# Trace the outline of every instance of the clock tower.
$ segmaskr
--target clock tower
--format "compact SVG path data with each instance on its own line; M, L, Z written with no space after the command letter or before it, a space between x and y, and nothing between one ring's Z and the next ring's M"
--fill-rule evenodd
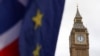
M79 12L78 8L77 7L76 17L75 15L73 27L71 31L69 39L70 49L70 56L89 56L89 36L87 35L89 35L86 27L83 25L82 18Z

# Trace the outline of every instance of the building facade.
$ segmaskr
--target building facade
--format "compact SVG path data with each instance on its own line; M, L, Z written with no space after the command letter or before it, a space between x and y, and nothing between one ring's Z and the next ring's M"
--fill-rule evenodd
M86 27L83 25L82 18L79 12L78 8L77 7L76 17L75 15L73 27L71 31L69 39L69 43L70 45L69 44L70 48L70 56L89 56L89 34Z

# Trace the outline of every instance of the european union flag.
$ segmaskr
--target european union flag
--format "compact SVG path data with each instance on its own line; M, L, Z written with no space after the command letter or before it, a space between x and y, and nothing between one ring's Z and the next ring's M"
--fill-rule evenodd
M30 9L28 10L26 15L23 21L22 30L21 28L20 42L19 40L20 48L20 56L54 56L56 45L58 34L60 24L62 16L64 5L65 0L32 0L31 2L31 6L29 7Z

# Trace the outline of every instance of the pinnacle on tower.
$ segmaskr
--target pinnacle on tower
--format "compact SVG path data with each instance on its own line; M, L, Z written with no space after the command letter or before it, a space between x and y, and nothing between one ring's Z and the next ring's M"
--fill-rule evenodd
M82 29L85 28L82 21L82 18L79 12L78 8L77 6L77 10L76 15L74 19L74 23L73 28L80 29L78 28Z
M78 6L77 9L76 17L81 17L80 12L79 14Z
M83 22L81 21L82 19L82 18L79 12L78 6L77 8L76 15L74 20L75 24L77 22Z

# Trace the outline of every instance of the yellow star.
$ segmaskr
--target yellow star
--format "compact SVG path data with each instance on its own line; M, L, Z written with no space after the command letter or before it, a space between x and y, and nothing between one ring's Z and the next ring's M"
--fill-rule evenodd
M42 17L44 16L40 13L40 9L39 11L38 9L37 14L36 16L32 18L32 20L35 24L35 29L36 29L41 26L42 22Z
M38 43L37 46L35 50L33 51L33 55L36 56L41 56L39 54L41 47Z

